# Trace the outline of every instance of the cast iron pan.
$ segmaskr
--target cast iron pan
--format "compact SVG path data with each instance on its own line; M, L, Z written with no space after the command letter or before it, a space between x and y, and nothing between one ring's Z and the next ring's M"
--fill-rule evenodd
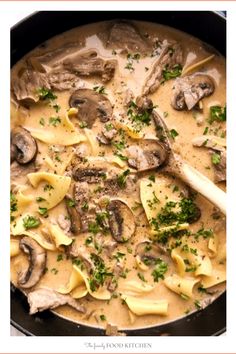
M159 23L173 27L193 35L216 48L220 52L226 56L226 22L224 16L215 12L201 11L162 11L158 12L154 11L127 12L119 11L114 12L70 11L36 12L17 24L11 30L11 65L13 65L24 55L31 50L48 39L56 35L75 27L89 23L120 18L122 19L141 20ZM29 314L29 307L25 296L17 289L11 286L11 324L26 335L45 336L101 336L105 335L104 330L77 324L59 317L48 311L31 316ZM181 319L177 320L161 325L144 329L130 330L125 331L128 336L157 336L161 335L180 336L207 336L218 335L222 333L226 330L226 294L225 292L210 305L204 309L191 314Z

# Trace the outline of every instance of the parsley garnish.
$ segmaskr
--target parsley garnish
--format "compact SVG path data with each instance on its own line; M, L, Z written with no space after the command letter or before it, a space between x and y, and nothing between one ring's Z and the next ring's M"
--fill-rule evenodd
M98 93L102 94L106 94L105 89L105 87L103 86L96 86L92 88L94 89L93 90Z
M216 165L220 163L221 159L221 158L220 154L216 153L213 153L211 157L211 160L214 165Z
M160 278L161 279L164 279L164 274L167 272L168 268L168 264L165 262L160 258L159 258L155 261L156 265L156 266L152 273L153 279L154 277L154 282L158 282Z
M50 117L49 120L49 124L54 126L54 127L58 126L61 122L61 120L59 116L55 117Z
M168 68L168 66L167 65L163 71L162 70L163 81L167 81L173 78L175 78L181 75L182 71L182 66L179 64L177 64L172 67L173 68Z
M210 109L210 117L208 121L211 125L214 121L221 122L226 121L226 106L223 107L219 106L211 106Z
M179 135L177 131L175 129L171 129L170 132L171 137L174 139Z
M51 90L44 87L38 89L38 93L41 100L55 100L57 97Z
M117 179L117 183L120 188L123 189L126 187L126 179L130 172L130 170L128 169L126 170L122 173L123 174L118 175Z
M23 219L23 225L26 230L33 228L37 228L40 224L40 220L32 216L29 215L24 218Z

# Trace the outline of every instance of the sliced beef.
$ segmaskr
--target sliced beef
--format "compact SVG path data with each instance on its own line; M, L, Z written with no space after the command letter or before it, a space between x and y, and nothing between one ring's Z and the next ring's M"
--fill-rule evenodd
M181 46L177 43L171 44L167 44L163 45L162 49L153 66L149 75L146 80L142 91L143 95L151 94L157 90L163 80L163 71L169 69L167 70L171 70L177 65L183 65L183 55Z
M72 307L78 311L84 313L86 312L85 308L76 300L74 299L69 295L63 295L59 293L52 289L46 288L40 288L31 292L27 295L28 302L30 306L30 314L32 315L38 312L41 312L48 309L54 309L60 306L64 305L68 305Z
M123 21L119 21L111 24L103 33L99 34L99 37L104 41L107 48L117 49L121 49L126 53L130 52L135 53L145 54L151 51L151 46L147 39L142 36L136 26L130 22Z

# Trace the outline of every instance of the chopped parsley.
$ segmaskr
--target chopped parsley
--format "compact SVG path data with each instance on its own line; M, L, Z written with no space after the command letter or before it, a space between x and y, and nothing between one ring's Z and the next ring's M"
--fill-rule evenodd
M79 127L82 129L86 128L88 126L87 122L83 121L82 120L79 124Z
M127 113L127 115L128 117L135 126L136 130L139 131L142 127L142 125L150 125L151 119L151 115L153 108L148 109L141 112L138 112L137 106L135 102L132 101L129 106Z
M202 307L199 300L195 300L194 303L195 306L197 310L200 310Z
M214 165L216 165L220 163L221 159L221 158L220 154L216 153L213 153L211 157L211 160Z
M48 215L48 209L47 208L39 207L38 212L39 214L45 217L49 216Z
M49 124L55 127L59 125L61 122L61 118L59 116L55 117L51 116L53 117L49 117Z
M23 219L23 225L26 230L34 228L37 228L40 224L41 223L39 219L29 215L24 218Z
M177 64L170 68L169 69L168 64L162 72L163 80L163 82L167 81L173 78L175 78L181 75L182 71L182 65L178 64Z
M209 128L210 127L206 127L204 130L203 135L207 135Z
M67 199L66 202L67 206L70 207L75 207L76 203L75 200L71 199Z
M52 268L51 270L51 274L52 273L55 275L59 272L56 268Z
M40 88L39 87L38 92L40 100L55 100L57 97L51 90L44 87Z
M102 314L103 315L100 315L101 322L102 321L106 321L106 316Z
M215 105L217 106L211 106L210 109L210 116L208 120L209 123L211 124L216 121L217 122L221 122L226 121L226 106L223 107L219 106Z
M150 175L148 178L150 181L155 182L155 175Z
M118 261L124 257L125 255L126 254L118 251L114 256L113 254L113 258L117 260Z
M108 131L108 132L112 130L113 128L114 130L114 127L112 123L106 123L105 126L106 131Z
M52 106L55 110L57 114L59 112L61 108L60 105L56 104L55 104Z
M40 125L45 126L45 120L42 116L39 121Z
M105 87L103 86L96 86L92 88L94 89L93 90L98 93L102 94L106 94L105 89Z
M95 254L91 254L91 259L94 264L95 269L92 271L92 275L90 279L89 280L89 285L92 292L96 291L96 289L100 286L102 286L107 278L108 277L113 275L113 273L109 272L105 265L104 261L98 256Z
M46 201L45 199L41 197L37 197L36 200L37 202L41 202Z
M114 155L118 157L123 161L127 161L128 159L129 158L117 152L114 154Z
M13 213L18 210L17 204L17 200L15 194L14 195L11 191L10 196L10 209L11 215L10 216L10 220L13 221L15 220L15 217L11 214Z
M84 211L88 211L89 207L87 202L84 202L81 207L82 210Z
M123 189L126 187L126 179L129 174L130 174L130 170L128 169L126 170L117 177L117 183L120 188Z
M58 254L57 258L57 262L64 260L63 259L63 255L62 254Z
M143 274L139 272L140 273L137 273L138 276L141 281L146 282L146 280Z
M50 184L46 184L44 187L44 191L50 191L55 188L51 185Z
M170 135L174 140L179 134L175 129L171 129L170 131Z
M197 241L199 237L204 237L202 238L207 239L213 237L213 230L211 229L206 229L202 228L198 230L194 235L194 236Z
M168 268L168 264L165 262L160 258L159 258L155 261L156 265L155 268L151 274L152 274L155 283L159 281L159 279L164 279L164 274L167 272Z

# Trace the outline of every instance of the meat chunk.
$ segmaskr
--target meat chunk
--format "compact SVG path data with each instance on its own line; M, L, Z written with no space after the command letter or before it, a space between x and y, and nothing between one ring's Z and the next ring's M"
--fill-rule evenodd
M116 64L116 60L105 60L99 57L98 56L96 51L91 50L83 54L80 54L76 57L71 58L67 58L63 63L64 68L70 72L74 73L79 76L97 76L101 77L102 81L106 82L110 81L113 77L115 72Z
M33 57L27 60L26 67L21 69L12 79L12 89L15 96L18 101L31 102L38 102L40 98L37 90L42 87L46 89L53 89L61 91L76 88L82 87L82 83L80 77L98 76L103 82L107 82L113 78L116 66L116 60L106 60L98 56L97 51L88 51L84 53L80 52L79 48L73 47L73 49L57 50L38 57Z
M38 312L41 312L48 309L54 309L60 306L64 305L68 305L72 307L78 311L84 313L87 311L85 309L77 300L73 299L70 295L64 295L60 294L54 290L53 289L45 288L40 288L38 289L33 291L29 293L28 294L27 298L30 306L30 314L32 315Z
M151 51L151 46L146 38L142 36L137 28L130 22L123 21L119 21L114 23L104 32L98 35L104 41L107 48L117 49L121 49L126 53L130 52L134 53L137 52L141 54L147 53Z
M143 95L147 95L152 93L156 91L160 85L163 80L163 70L169 69L167 70L172 70L174 66L183 64L183 55L181 46L177 43L172 44L166 43L168 44L163 45L162 49L158 57L153 66L149 75L146 80L142 91Z

